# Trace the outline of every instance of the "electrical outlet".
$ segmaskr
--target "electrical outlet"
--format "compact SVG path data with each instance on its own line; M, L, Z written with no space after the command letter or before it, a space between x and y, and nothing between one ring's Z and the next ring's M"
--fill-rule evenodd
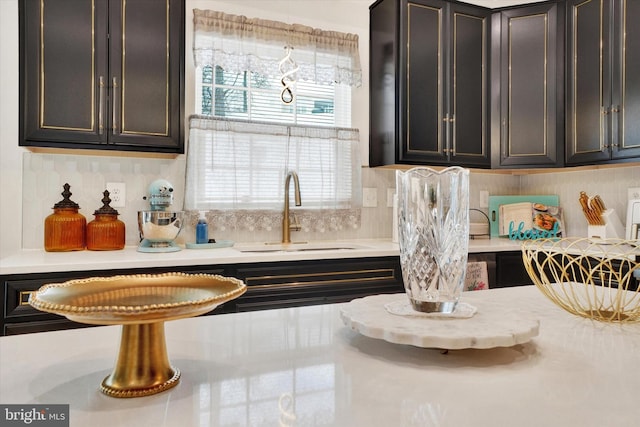
M121 207L125 207L126 193L126 188L125 183L106 183L106 190L109 191L109 197L111 200L110 206L114 208Z
M632 188L628 188L628 198L629 200L634 199L640 199L640 187L630 187Z
M377 207L377 189L375 188L368 188L364 187L363 190L362 199L363 197L363 207Z
M488 208L489 206L489 192L487 191L480 191L480 195L479 206L481 208Z
M392 208L393 206L393 201L395 194L396 189L394 188L387 188L387 195L386 206Z

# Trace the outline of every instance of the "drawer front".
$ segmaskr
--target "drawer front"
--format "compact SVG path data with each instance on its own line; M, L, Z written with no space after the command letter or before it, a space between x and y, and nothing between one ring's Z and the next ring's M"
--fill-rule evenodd
M277 271L254 271L244 278L246 284L253 289L266 288L278 288L283 286L290 287L320 286L325 285L348 286L352 285L359 286L365 286L374 285L378 283L385 283L396 282L398 278L395 270L391 267L384 267L372 269L351 269L343 271L311 272L308 273L283 270ZM242 276L242 270L238 272Z
M28 318L33 317L51 316L60 317L60 316L45 313L34 308L29 305L29 296L45 284L54 283L60 283L68 280L86 277L82 275L76 276L67 276L45 275L41 277L15 278L4 279L2 282L5 294L5 312L3 317L8 321L11 319L26 317Z
M384 258L363 261L335 260L320 262L288 262L263 264L252 267L238 267L237 276L252 290L262 289L316 287L314 286L363 287L379 284L396 284L402 280L399 260L394 258Z
M7 323L4 325L3 334L4 336L32 333L81 328L88 327L95 327L96 325L83 324L74 322L64 318L58 318L53 320Z
M400 267L398 258L376 258L363 261L355 260L339 260L307 262L289 262L264 264L253 267L238 267L237 277L246 282L247 291L236 303L238 311L343 302L349 301L354 298L381 293L404 292Z

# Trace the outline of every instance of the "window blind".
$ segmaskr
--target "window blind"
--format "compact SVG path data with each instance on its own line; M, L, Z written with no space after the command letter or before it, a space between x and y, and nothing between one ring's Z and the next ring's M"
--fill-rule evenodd
M284 180L288 170L294 170L298 173L303 200L303 206L307 209L349 209L361 206L361 190L359 151L359 133L357 129L301 126L201 116L191 116L190 121L190 133L187 166L185 208L189 210L238 209L281 209L284 196Z

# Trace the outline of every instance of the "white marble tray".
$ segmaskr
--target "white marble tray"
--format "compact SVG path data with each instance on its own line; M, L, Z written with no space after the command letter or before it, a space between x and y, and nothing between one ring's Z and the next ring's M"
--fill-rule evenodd
M506 347L524 343L539 334L539 321L518 312L516 305L511 306L482 297L482 291L464 293L461 300L477 307L477 312L470 318L436 318L394 315L386 311L385 304L407 298L405 294L375 295L357 299L345 304L341 309L341 316L345 325L365 336L399 344L406 344L424 348L463 349L469 348L484 349L498 347Z

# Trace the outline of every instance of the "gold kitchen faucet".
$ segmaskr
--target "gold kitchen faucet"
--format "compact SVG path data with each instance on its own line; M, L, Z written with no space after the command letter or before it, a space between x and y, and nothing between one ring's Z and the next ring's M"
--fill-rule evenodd
M289 195L289 190L291 178L293 177L294 185L295 206L301 206L301 200L298 175L293 171L289 171L285 179L283 220L282 223L282 243L291 243L290 236L290 231L300 231L301 227L294 215L294 224L290 224Z

